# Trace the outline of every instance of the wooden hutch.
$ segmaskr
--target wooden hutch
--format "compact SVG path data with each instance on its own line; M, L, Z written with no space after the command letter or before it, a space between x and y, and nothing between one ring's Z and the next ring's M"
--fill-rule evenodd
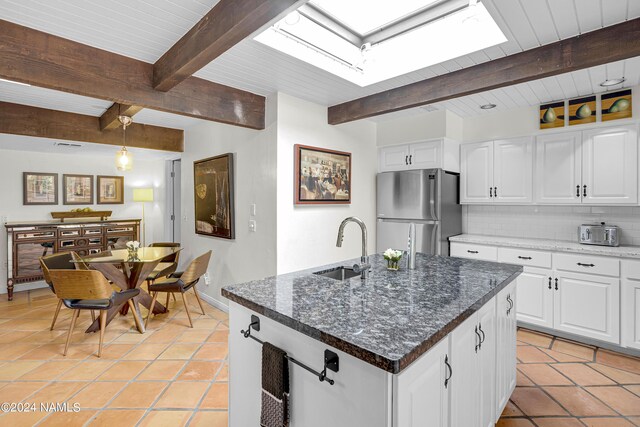
M127 241L139 240L140 230L140 219L84 220L76 219L71 221L13 222L5 224L7 235L7 288L9 301L13 299L14 285L43 280L42 272L39 263L39 257L57 252L74 251L82 256L115 249L124 249Z

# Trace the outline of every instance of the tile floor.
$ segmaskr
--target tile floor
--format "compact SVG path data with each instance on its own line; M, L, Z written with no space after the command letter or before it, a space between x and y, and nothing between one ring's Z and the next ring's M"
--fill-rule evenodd
M63 308L54 330L48 331L57 299L47 290L17 293L13 302L8 302L4 296L0 299L0 402L67 402L80 405L80 412L58 412L0 413L0 426L118 426L202 426L215 427L227 425L228 366L227 357L228 319L226 313L204 304L206 315L201 315L194 297L190 298L190 308L194 321L194 329L189 328L182 302L170 302L170 313L150 318L146 334L139 334L134 327L131 315L117 318L107 327L102 359L96 358L98 334L84 334L91 320L88 312L81 313L67 356L62 356L71 311Z
M14 302L0 301L0 402L67 402L79 405L81 411L72 413L58 412L0 413L0 426L169 426L201 426L218 427L227 425L228 366L227 359L228 319L225 313L205 304L206 315L200 315L197 306L190 306L194 319L194 329L189 328L182 303L170 302L170 313L151 318L146 334L136 332L130 316L115 319L107 328L102 359L96 358L98 335L83 332L91 321L88 313L81 314L67 357L62 356L71 311L63 309L53 332L48 329L57 300L47 290L17 293ZM518 333L518 379L517 387L497 426L504 427L640 426L640 360L522 329Z
M580 344L520 328L518 332L517 365L517 386L498 424L499 427L577 427L581 426L598 427L609 426L613 427L640 426L640 359Z

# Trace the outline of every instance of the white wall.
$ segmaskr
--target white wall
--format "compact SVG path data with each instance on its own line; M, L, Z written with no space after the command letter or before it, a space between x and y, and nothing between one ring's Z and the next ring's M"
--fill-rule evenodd
M447 136L447 112L443 110L428 112L378 122L376 135L377 145L382 146L406 143Z
M359 226L350 223L345 231L343 248L336 248L336 237L340 222L346 217L357 216L365 222L368 229L370 254L375 250L375 179L377 166L376 123L364 120L336 126L327 124L327 108L280 93L278 97L277 156L277 229L277 268L278 274L309 268L361 256L361 236ZM295 206L293 202L294 194L294 144L309 145L352 153L352 203L348 205L319 206L315 205Z
M210 286L202 281L198 284L198 290L222 305L228 304L220 293L221 287L274 275L276 271L276 149L275 96L267 100L267 127L263 132L215 123L204 123L185 131L185 150L182 156L181 175L182 185L182 218L181 231L183 251L180 258L183 266L194 257L212 249L213 255L208 269L211 280ZM194 234L193 162L202 159L230 152L235 153L235 240L230 240ZM252 202L256 204L257 232L249 232L248 227L250 216L249 206Z
M125 175L125 205L87 205L96 210L113 210L112 218L141 218L141 203L132 202L132 191L134 187L154 187L154 203L146 203L145 214L147 222L146 233L146 242L164 240L165 198L165 169L164 160L145 160L135 157L133 171L116 173L113 155L98 154L94 155L47 153L28 151L0 150L0 180L3 184L2 188L2 202L0 206L0 218L10 222L51 220L50 212L70 210L79 206L63 205L62 174L79 174L94 175L94 191L97 175ZM47 172L58 173L58 205L30 206L23 206L23 172ZM7 258L6 229L3 225L0 231L0 257L2 264L0 283L0 293L6 293ZM32 284L16 284L15 292L43 286L43 281Z

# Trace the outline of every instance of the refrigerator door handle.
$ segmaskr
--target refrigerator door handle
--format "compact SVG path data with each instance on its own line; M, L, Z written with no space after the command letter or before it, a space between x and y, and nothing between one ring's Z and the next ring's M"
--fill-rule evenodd
M440 255L439 251L436 246L437 242L437 231L439 226L439 222L435 222L432 228L431 237L431 253L434 255Z
M430 186L429 195L430 193L429 203L430 209L431 219L438 219L436 218L435 207L435 177L430 176L429 178Z

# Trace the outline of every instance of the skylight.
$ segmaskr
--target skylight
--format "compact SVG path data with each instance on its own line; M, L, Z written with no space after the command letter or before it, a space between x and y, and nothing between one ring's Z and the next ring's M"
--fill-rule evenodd
M339 0L312 0L309 4L283 19L257 36L255 40L361 86L366 86L455 58L505 42L506 38L484 6L472 0L404 0L400 2L383 1ZM449 11L444 16L432 14L430 7L440 14L443 5L449 5Z

